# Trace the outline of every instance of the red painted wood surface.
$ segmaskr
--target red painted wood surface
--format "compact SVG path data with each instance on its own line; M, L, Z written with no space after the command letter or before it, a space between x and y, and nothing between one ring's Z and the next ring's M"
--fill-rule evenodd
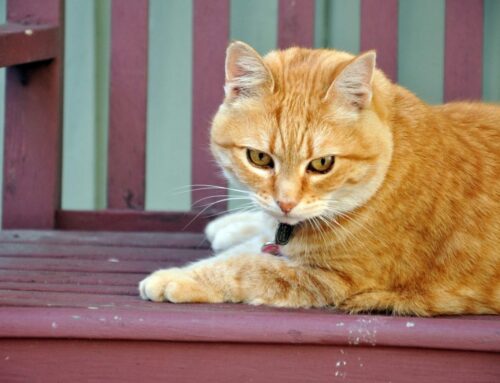
M5 231L0 234L0 375L3 381L32 381L41 376L48 380L55 373L61 381L82 380L130 381L168 377L167 381L277 381L374 381L457 381L492 382L500 376L500 319L494 316L416 318L375 315L347 315L331 309L315 310L296 310L233 304L160 304L139 300L136 283L156 268L180 265L209 255L209 249L197 247L202 236L158 233L74 233L51 231Z
M397 81L397 66L398 24L398 0L361 0L361 28L360 45L362 51L373 49L377 50L377 66L385 72L391 80Z
M143 209L145 198L145 158L147 115L147 80L148 58L148 0L123 1L119 0L112 0L111 36L110 106L109 119L108 174L108 207L122 209Z
M175 248L159 246L165 239L165 234L148 234L159 238L155 240L158 247L144 247L134 244L116 245L118 234L126 240L128 233L111 233L110 241L105 241L105 233L99 233L101 241L110 244L68 243L67 233L51 233L51 243L35 245L32 241L33 232L28 232L30 236L16 238L17 242L2 243L0 247L0 309L0 336L31 337L77 337L105 339L143 339L171 341L248 342L257 343L293 343L356 346L361 345L487 351L500 351L500 320L496 316L444 318L410 318L374 315L347 315L331 310L297 310L229 304L221 305L187 305L157 304L139 300L136 291L137 283L150 272L162 267L178 266L210 255L209 249L199 249L195 239L191 243L191 247ZM120 321L98 326L101 317L112 318L116 315L120 316ZM58 325L58 332L54 333L51 324L54 320ZM9 240L18 231L1 235ZM86 319L75 322L72 314ZM59 235L62 242L56 243Z
M221 175L210 153L209 146L209 130L212 118L223 99L224 72L225 60L225 51L229 41L229 0L193 0L193 86L192 109L192 185L205 184L226 186L226 181ZM200 199L213 194L210 190L193 190L191 196L193 204ZM216 205L218 210L226 210L227 203L221 203Z
M193 232L199 232L203 230L210 219L213 219L217 213L213 210L208 210L201 214L194 212L151 212L123 210L83 211L59 210L56 215L56 228L64 230L81 230L104 231L170 231Z
M312 47L314 40L314 28L315 0L279 0L278 33L278 45L281 50L292 46Z
M483 0L446 0L445 42L444 94L445 102L456 100L479 100L482 96L483 41Z
M14 23L8 23L0 26L0 67L6 67L16 65L29 63L51 59L58 55L60 47L60 32L58 26L49 24L45 25L29 25Z
M8 68L6 79L6 100L4 155L3 206L3 228L53 228L55 221L55 211L59 208L60 202L61 137L62 127L62 58L63 42L62 36L57 51L51 53L56 57L49 62L35 63L17 67ZM61 0L50 0L42 2L38 0L8 1L7 13L9 21L19 23L37 23L57 25L63 28L63 6Z
M51 231L10 230L6 231L0 231L0 243L5 244L48 245L54 244L63 245L92 245L112 247L143 248L208 248L208 244L202 234L186 232L164 233L138 232L132 232L125 235L121 232L99 232L77 231Z
M470 353L414 349L375 348L361 347L357 348L336 346L328 347L313 345L236 344L224 344L138 341L130 342L121 341L9 339L0 342L0 370L8 382L37 381L40 376L50 381L78 382L82 381L139 382L143 381L224 383L245 382L273 383L282 382L312 383L333 382L377 383L396 382L400 383L419 382L443 383L448 382L497 382L500 377L498 354L488 353ZM57 333L57 326L53 331Z

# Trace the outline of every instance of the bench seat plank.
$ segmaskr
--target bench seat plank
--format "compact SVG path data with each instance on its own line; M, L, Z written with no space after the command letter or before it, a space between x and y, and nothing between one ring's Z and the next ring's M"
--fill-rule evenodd
M187 232L166 233L132 232L127 234L112 232L65 231L53 231L23 230L19 231L13 230L7 231L0 231L0 243L34 243L38 245L43 244L52 244L91 245L114 246L132 248L154 247L167 248L207 248L210 247L203 234Z
M112 367L118 365L111 361L117 353L123 356L120 365L128 365L112 376L117 380L128 381L146 367L143 363L129 365L128 358L153 356L158 344L163 351L150 373L159 378L170 371L180 378L174 381L189 381L192 373L185 370L186 366L199 366L195 355L205 361L212 360L211 371L215 381L246 381L242 377L259 381L295 381L283 378L286 369L293 369L298 381L333 381L343 376L354 382L369 381L410 381L417 376L423 381L448 381L472 378L476 381L493 381L500 376L500 321L498 316L475 316L428 318L397 317L380 315L347 315L330 308L306 310L283 309L236 304L160 304L142 301L137 295L137 283L148 273L160 267L175 266L210 254L208 247L197 248L201 235L170 234L160 233L83 233L32 231L4 231L0 236L0 367L2 377L21 377L25 380L47 372L44 367L54 362L54 355L59 355L66 366L76 360L75 350L85 363L75 367L80 374L90 379L93 372L103 377L102 360ZM217 366L222 355L225 365L230 358L233 367ZM61 373L69 377L75 369L65 368ZM142 246L141 239L148 239L153 247ZM169 360L165 368L157 368L162 360ZM388 370L380 368L389 360L392 367ZM19 361L29 353L29 363ZM268 370L255 369L251 366L267 366ZM100 350L95 358L90 350Z

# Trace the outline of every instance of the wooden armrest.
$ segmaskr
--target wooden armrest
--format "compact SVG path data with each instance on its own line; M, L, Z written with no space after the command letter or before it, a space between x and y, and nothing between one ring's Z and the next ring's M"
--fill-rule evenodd
M4 67L46 60L54 58L58 55L61 35L59 26L48 24L31 25L29 24L9 23L0 25L0 67Z

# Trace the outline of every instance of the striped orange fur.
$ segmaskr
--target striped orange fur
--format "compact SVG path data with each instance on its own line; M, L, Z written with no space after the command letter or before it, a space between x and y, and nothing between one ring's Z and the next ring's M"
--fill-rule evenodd
M180 269L159 270L140 284L143 298L156 300L212 302L228 301L291 307L312 307L335 306L350 312L381 311L425 316L443 314L500 314L500 106L468 102L429 106L405 88L390 82L380 70L374 69L375 53L370 52L357 56L332 50L291 49L272 52L262 58L248 45L235 41L229 46L226 67L226 97L214 119L211 133L212 151L227 175L248 187L256 201L266 213L264 220L296 224L293 239L282 249L286 257L265 256L253 249L228 249L220 255ZM271 155L273 168L259 168L250 162L247 155L248 148ZM331 170L323 174L308 171L311 160L334 155L335 162ZM293 207L287 214L280 209L278 203L284 201Z

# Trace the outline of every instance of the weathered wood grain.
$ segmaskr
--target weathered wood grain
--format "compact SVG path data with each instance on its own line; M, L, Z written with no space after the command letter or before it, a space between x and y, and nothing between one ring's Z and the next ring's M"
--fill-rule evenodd
M62 129L62 109L63 37L59 36L58 44L50 55L55 58L48 62L34 63L8 68L6 79L5 135L4 148L3 213L2 222L3 228L53 228L55 224L55 212L60 206L61 139ZM9 22L33 24L37 23L63 27L63 5L61 0L50 0L43 2L36 0L8 1L7 12Z
M386 0L382 1L376 0L361 0L361 27L360 46L362 51L373 49L377 50L377 65L392 81L397 81L397 70L398 66L397 62L398 30L398 0Z
M33 243L26 244L12 243L4 243L0 245L0 259L7 257L38 259L51 259L55 260L59 259L78 260L106 260L111 257L118 260L153 261L162 261L167 259L173 262L184 262L191 261L200 257L207 257L212 253L207 249L202 249L198 250L194 249L156 248L142 248L109 246L91 245L72 245L42 244L38 245ZM29 259L23 261L29 263Z
M121 260L118 258L112 257L108 260L64 258L29 258L13 256L12 257L2 256L0 259L0 269L7 270L20 270L61 271L69 272L74 271L80 271L92 273L108 272L135 273L143 273L145 275L158 269L176 266L187 262L172 261L167 259L155 261L147 260Z
M58 56L60 48L60 31L58 26L52 25L27 25L15 23L8 23L0 26L0 67L6 67L15 65L24 64L51 59Z
M325 347L314 345L239 344L227 344L137 341L131 342L118 341L10 339L0 342L0 369L8 382L36 381L41 376L50 381L106 381L129 382L147 381L224 383L245 382L275 383L279 382L302 383L342 382L367 383L398 382L402 383L419 382L494 382L500 379L499 355L490 353L475 353L413 349L375 348L357 348L337 346ZM58 328L52 330L57 334Z
M479 321L462 318L410 318L370 315L347 315L321 310L287 310L252 308L242 305L205 305L159 304L141 301L138 297L120 295L31 292L0 290L0 303L3 307L0 317L0 337L75 338L180 341L187 342L309 344L361 347L390 347L474 351L500 352L499 332L500 322L492 320ZM120 319L108 320L106 325L99 325L101 318L113 319L116 315ZM52 322L58 323L58 332L53 332ZM16 300L24 302L24 306L15 305ZM83 320L75 321L73 315L79 316ZM44 296L45 308L40 300Z
M216 213L214 210L208 210L201 214L194 212L150 212L126 210L77 211L69 210L60 210L56 212L56 228L63 230L109 231L115 231L140 232L144 231L157 232L170 232L174 231L187 232L201 232Z
M173 249L180 248L208 248L209 244L203 235L198 233L182 232L169 233L133 232L99 232L77 231L67 231L49 230L45 231L29 230L4 230L0 232L0 243L40 244L75 245L94 245L116 247L139 248L156 248L156 247Z
M144 273L122 273L118 272L102 273L90 273L82 271L70 272L49 270L51 271L27 270L9 270L0 269L0 282L7 282L61 284L92 285L128 286L136 286L139 281L144 277Z
M143 210L145 201L145 151L146 143L148 44L148 0L124 1L112 0L111 33L110 105L109 116L108 165L108 184L107 191L109 208L130 209Z
M131 284L127 286L106 284L96 285L98 284L63 283L29 282L10 282L0 281L0 290L31 292L53 293L53 292L93 294L110 295L124 295L137 297L138 291L137 287L138 283L142 278L138 278L135 284Z
M226 180L220 175L220 171L215 164L209 150L209 130L212 118L223 99L223 94L225 58L225 51L229 41L229 0L194 0L193 5L193 70L192 115L192 154L191 177L193 185L206 184L221 186L226 186ZM193 190L191 194L192 204L214 193L209 190ZM216 204L216 209L222 211L226 209L227 203Z
M445 27L445 51L444 84L444 98L445 102L456 100L480 100L482 95L483 44L483 23L484 13L482 0L446 0Z
M312 47L314 40L314 28L315 4L315 0L280 0L278 12L278 45L280 49L296 46L305 47Z

